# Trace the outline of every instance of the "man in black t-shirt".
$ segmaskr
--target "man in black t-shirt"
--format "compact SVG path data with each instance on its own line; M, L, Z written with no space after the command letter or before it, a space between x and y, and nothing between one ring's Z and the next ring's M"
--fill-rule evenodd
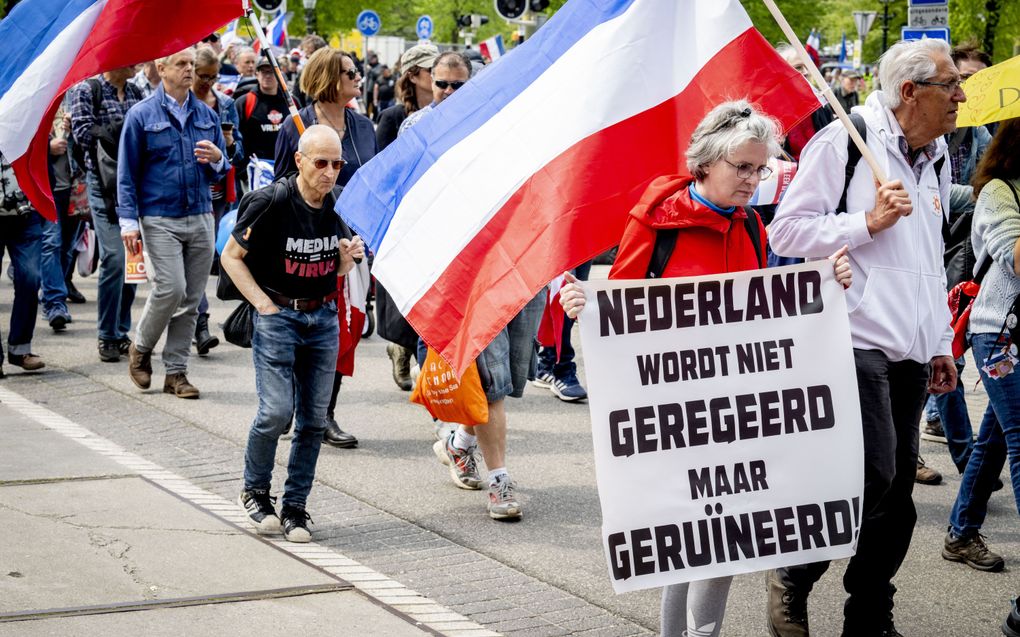
M271 63L263 57L259 63L257 70L258 88L247 93L235 101L239 117L241 137L245 142L246 154L249 158L253 154L261 159L272 161L275 155L276 140L281 126L288 113L288 104L285 96L281 90Z
M338 352L337 277L350 271L365 252L360 237L342 238L333 189L342 166L340 138L329 126L313 125L301 136L295 157L299 174L243 196L236 225L222 255L221 265L254 308L252 345L259 404L250 432L245 453L244 486L238 499L258 533L283 533L287 541L307 542L311 539L305 507L326 425L326 413ZM269 494L278 440L293 415L295 423L281 512L278 517Z

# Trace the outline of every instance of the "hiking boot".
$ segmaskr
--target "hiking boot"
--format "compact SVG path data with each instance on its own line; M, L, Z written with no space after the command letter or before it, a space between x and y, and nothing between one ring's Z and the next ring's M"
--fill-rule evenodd
M448 466L451 478L458 487L467 490L480 490L482 481L477 469L476 448L468 450L461 450L455 447L453 443L455 432L451 432L447 439L437 441L433 446L434 452L441 463Z
M151 365L151 352L141 353L132 342L129 348L129 361L128 366L129 376L134 384L141 389L148 389L151 385L152 366Z
M393 380L402 391L411 391L413 385L410 376L410 350L394 343L390 343L387 347L387 352L392 364L392 372Z
M809 637L810 633L808 624L807 603L807 596L788 588L783 584L775 570L769 570L767 577L767 594L768 598L767 613L767 626L768 634L772 637Z
M522 509L516 498L515 492L516 484L506 476L501 476L489 484L489 496L488 511L491 518L498 520L517 519L522 516Z
M357 438L353 435L343 431L333 417L326 416L326 427L323 437L323 441L332 446L339 448L355 448L358 444Z
M242 489L238 498L238 503L245 511L257 534L277 534L281 532L281 522L276 512L274 505L276 498L269 495L268 489Z
M572 402L586 399L587 395L586 390L580 385L575 372L570 372L556 379L551 387L551 392L561 400L567 402Z
M209 313L203 313L198 315L195 332L194 343L199 356L206 356L210 350L218 346L220 342L218 338L210 334L208 325L209 317Z
M1003 633L1006 637L1020 637L1020 597L1011 601L1011 611L1003 622L1001 629Z
M122 355L118 342L114 341L98 340L98 347L99 357L102 362L119 362Z
M67 292L66 301L71 303L78 304L86 303L86 299L83 295L70 280L65 281Z
M126 336L116 341L116 346L121 356L128 356L130 347L133 342Z
M925 425L922 426L920 435L921 439L944 444L948 444L941 421L940 419L926 421Z
M917 461L917 464L915 476L915 482L927 485L937 485L941 483L942 479L942 475L937 471L926 466L925 462L919 454Z
M180 373L170 374L166 374L163 390L164 393L171 394L184 399L197 399L201 396L198 388L191 384L184 373Z
M23 355L9 354L8 357L8 362L13 365L20 367L26 371L36 371L44 368L45 364L41 358L37 355L31 353Z
M964 563L977 570L989 572L998 572L1004 568L1004 561L1002 557L990 551L984 543L984 537L979 534L969 537L956 537L951 530L945 537L942 557L947 560Z
M307 523L312 521L308 513L302 508L284 505L281 511L281 521L284 538L290 542L301 543L306 543L311 541L311 534L308 528Z

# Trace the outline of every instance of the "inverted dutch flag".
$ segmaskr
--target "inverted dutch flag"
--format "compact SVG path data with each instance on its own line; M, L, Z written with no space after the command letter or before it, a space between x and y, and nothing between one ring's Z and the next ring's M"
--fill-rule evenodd
M0 24L0 42L4 43L5 54L0 58L0 151L13 164L19 184L38 211L50 220L56 219L47 173L48 132L63 94L73 85L98 73L162 57L197 42L221 25L242 13L241 0L176 0L173 6L149 0L22 0Z
M768 163L773 172L768 179L760 182L748 205L754 206L763 205L774 205L779 203L785 195L785 193L797 171L797 162L786 161L771 157Z
M279 49L287 48L288 34L286 28L287 24L293 15L293 12L280 12L266 27L266 35L273 47ZM253 44L253 48L258 54L261 48L261 44L257 39Z
M505 50L502 35L497 33L497 35L484 41L479 45L479 49L482 56L488 58L493 62L505 54Z
M805 49L816 66L820 64L819 52L821 47L820 38L820 34L814 29L812 29L804 44Z
M685 172L684 151L693 129L710 109L724 100L747 97L790 127L819 106L810 88L753 27L738 0L570 0L528 41L508 53L505 60L470 81L357 172L337 202L337 210L375 251L374 271L414 329L460 373L523 306L554 277L618 243L627 214L655 177Z

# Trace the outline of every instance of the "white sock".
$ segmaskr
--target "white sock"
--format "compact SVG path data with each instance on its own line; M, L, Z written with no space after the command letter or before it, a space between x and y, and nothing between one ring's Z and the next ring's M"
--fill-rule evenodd
M464 451L470 450L476 446L476 436L469 434L462 428L458 428L454 435L453 446L458 449Z
M489 484L491 485L495 483L500 480L504 480L508 479L508 472L505 467L500 467L489 471Z

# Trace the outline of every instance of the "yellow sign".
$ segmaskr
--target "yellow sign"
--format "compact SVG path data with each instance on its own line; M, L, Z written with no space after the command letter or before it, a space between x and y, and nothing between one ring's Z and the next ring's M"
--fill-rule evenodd
M983 70L975 74L966 81L963 87L968 101L960 104L957 123L959 127L980 125L1012 118L1020 116L1020 55Z

